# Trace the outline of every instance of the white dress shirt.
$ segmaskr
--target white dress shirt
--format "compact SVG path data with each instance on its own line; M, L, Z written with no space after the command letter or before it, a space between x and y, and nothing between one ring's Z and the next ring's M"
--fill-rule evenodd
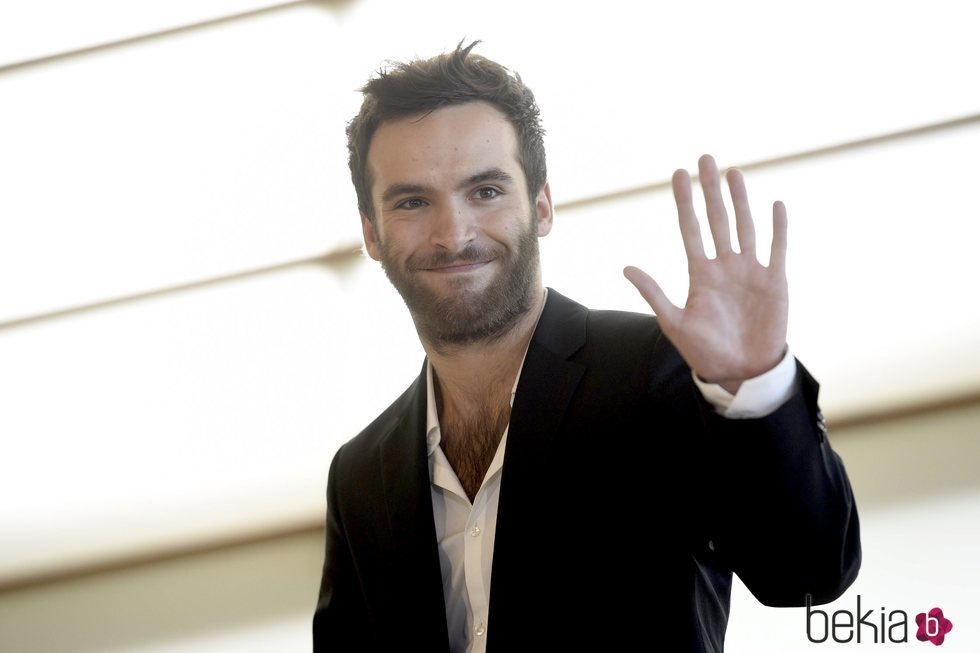
M501 473L509 426L505 430L480 488L472 504L440 446L441 436L433 384L433 370L430 362L427 366L427 421L426 434L433 508L440 560L450 644L452 653L484 653L489 629L492 625L489 616L490 586ZM774 411L793 393L796 377L795 361L787 349L782 361L774 368L760 376L744 381L734 396L719 385L706 383L694 376L694 381L706 399L722 415L729 418L761 417ZM520 369L511 391L512 406L520 374Z

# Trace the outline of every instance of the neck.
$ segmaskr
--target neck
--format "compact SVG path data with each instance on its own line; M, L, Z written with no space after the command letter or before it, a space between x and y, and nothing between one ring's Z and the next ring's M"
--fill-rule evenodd
M480 402L490 388L495 388L503 384L509 392L519 370L525 352L544 304L544 292L540 282L536 286L529 308L506 333L491 340L448 346L443 345L435 346L423 339L422 344L435 371L437 389L443 406L447 404L460 407Z

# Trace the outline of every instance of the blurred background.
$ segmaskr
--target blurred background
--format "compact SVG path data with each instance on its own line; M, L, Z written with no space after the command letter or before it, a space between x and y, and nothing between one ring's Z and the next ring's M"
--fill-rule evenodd
M361 254L358 212L346 164L344 126L360 105L358 87L387 60L436 55L464 40L483 39L476 51L518 71L538 96L545 127L557 223L541 246L545 283L592 307L649 311L620 272L627 263L645 267L678 303L686 294L686 266L669 189L670 174L706 153L745 170L762 242L767 242L771 201L782 199L790 210L790 347L822 383L821 399L833 442L849 470L861 513L865 562L857 583L828 609L901 610L909 614L911 642L881 647L916 646L914 615L938 606L954 624L943 651L980 649L980 440L980 326L977 181L980 144L980 48L969 2L780 2L602 3L193 0L5 0L0 6L0 652L307 652L320 571L326 473L331 457L417 375L423 356L407 312L376 264ZM792 651L829 646L807 642L804 610L764 608L736 584L727 651Z

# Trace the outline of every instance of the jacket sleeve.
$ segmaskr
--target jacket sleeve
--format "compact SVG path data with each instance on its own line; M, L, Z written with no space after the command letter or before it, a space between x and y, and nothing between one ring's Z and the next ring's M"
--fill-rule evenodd
M711 476L716 479L709 502L713 516L706 554L718 559L735 572L759 601L766 605L783 607L804 605L808 594L813 604L830 602L840 596L856 578L862 560L857 508L842 460L832 449L816 402L818 385L801 364L796 363L800 381L798 390L776 412L758 419L727 419L720 416L705 402L702 407L711 454Z
M324 564L318 601L313 621L313 653L328 653L340 651L358 651L373 650L370 640L369 616L348 543L343 521L343 511L340 495L339 462L343 451L343 447L336 454L330 467L327 490L326 535Z

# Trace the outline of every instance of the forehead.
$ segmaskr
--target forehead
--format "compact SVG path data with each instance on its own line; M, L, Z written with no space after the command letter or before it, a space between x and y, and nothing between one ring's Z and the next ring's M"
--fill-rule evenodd
M387 186L398 183L417 183L437 186L450 183L492 166L512 172L515 179L521 178L517 137L514 128L503 113L488 103L477 101L438 109L430 113L383 122L374 133L368 153L368 165L373 182L371 195L377 195Z

